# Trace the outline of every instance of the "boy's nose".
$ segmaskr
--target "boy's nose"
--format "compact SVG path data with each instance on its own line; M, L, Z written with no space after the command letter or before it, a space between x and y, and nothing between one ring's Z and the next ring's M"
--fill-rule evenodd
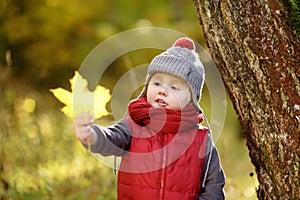
M165 96L167 96L167 88L163 86L159 89L159 94Z

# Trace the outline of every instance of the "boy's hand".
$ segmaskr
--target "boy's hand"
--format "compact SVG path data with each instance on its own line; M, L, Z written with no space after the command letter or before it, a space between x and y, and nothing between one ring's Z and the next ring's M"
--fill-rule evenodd
M83 143L88 145L92 145L96 143L97 137L96 133L91 127L93 123L93 119L92 115L87 113L82 113L84 114L80 114L77 118L76 116L74 124L75 128L75 133L77 138Z

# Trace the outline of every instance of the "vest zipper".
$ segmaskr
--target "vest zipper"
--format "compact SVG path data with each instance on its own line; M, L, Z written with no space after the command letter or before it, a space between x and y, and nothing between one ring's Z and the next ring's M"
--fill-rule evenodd
M161 168L162 167L160 183L160 193L159 200L163 200L164 198L165 179L166 177L166 170L167 154L167 148L165 147L167 140L167 135L165 134L163 134L162 147L162 164Z

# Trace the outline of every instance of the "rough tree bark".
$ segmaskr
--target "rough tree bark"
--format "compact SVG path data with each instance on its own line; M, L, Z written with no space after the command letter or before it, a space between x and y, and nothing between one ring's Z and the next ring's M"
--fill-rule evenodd
M300 198L299 171L300 143L299 144L300 122L300 42L295 28L290 23L287 10L288 3L277 0L194 0L206 40L212 56L222 76L225 85L239 118L246 139L252 162L256 168L259 184L257 195L259 199L295 199Z

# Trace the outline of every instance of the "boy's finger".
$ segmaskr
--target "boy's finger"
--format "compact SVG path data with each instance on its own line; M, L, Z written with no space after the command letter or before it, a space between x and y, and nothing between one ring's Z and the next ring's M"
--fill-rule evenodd
M80 125L85 126L91 126L93 124L93 120L87 120L83 121Z
M77 117L75 121L76 125L83 126L91 125L94 121L92 118L83 116L82 114L80 117L79 115L78 119Z

